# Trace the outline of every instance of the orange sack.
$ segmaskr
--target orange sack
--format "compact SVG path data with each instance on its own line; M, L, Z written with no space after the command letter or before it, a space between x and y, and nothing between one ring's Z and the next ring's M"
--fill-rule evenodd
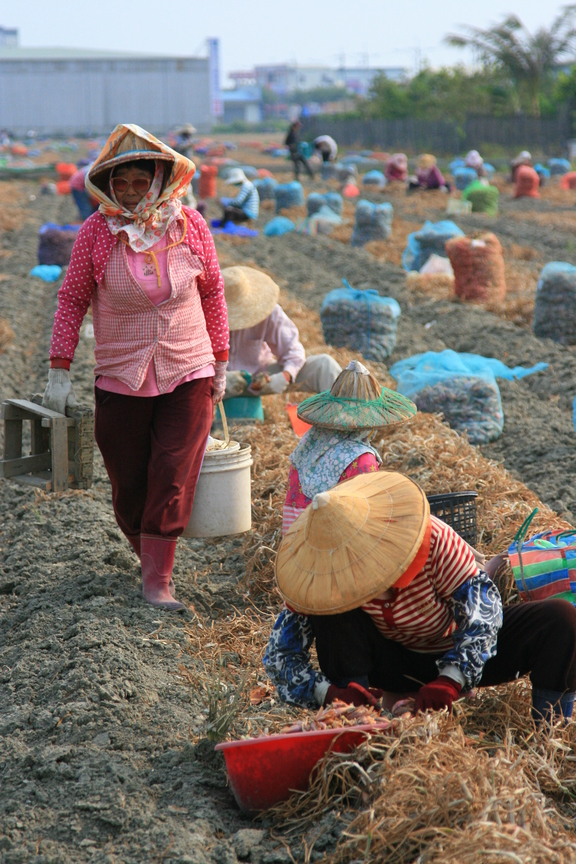
M523 197L529 197L536 198L540 197L539 192L539 185L540 181L539 176L535 170L531 167L526 165L522 165L517 169L515 177L514 198Z
M446 242L446 250L454 272L454 294L464 300L484 302L498 302L503 300L506 294L505 271L501 244L493 233L486 233L477 238L463 237L453 238Z
M572 190L576 189L576 172L572 171L561 176L560 183L560 188L567 190L571 189Z
M73 163L67 163L61 162L56 164L55 169L59 179L65 181L70 179L78 170L77 166Z
M200 199L217 198L217 182L218 167L215 165L209 165L203 164L200 169L199 192Z

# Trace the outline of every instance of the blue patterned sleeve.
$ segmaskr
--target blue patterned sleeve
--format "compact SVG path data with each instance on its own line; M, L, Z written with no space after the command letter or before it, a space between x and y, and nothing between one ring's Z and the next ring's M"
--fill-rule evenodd
M451 674L451 670L457 670L451 676L459 679L465 690L470 689L478 684L482 676L484 666L488 659L496 654L496 645L498 632L502 625L502 603L498 590L486 573L480 571L477 575L464 582L452 595L449 599L458 629L453 633L454 645L437 663L439 674Z
M324 675L313 668L310 658L310 649L314 637L307 617L284 608L277 618L273 627L263 661L264 667L268 676L274 684L281 700L303 707L314 707L323 704L330 683Z

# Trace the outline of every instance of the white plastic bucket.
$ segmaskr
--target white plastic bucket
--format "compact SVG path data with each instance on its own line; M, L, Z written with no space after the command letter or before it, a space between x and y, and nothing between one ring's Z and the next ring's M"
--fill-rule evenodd
M231 442L231 446L224 450L206 451L201 471L197 483L192 514L182 537L204 538L235 535L251 529L251 479L250 468L253 464L250 445Z

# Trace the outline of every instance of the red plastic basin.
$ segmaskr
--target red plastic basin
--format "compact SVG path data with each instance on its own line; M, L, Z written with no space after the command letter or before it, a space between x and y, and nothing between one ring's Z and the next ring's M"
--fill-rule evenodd
M347 753L363 742L371 732L384 730L389 725L385 723L380 727L365 725L308 732L272 735L259 738L220 743L214 748L224 753L231 788L241 811L251 813L267 809L288 798L293 790L305 791L308 787L312 770L330 748L334 752Z

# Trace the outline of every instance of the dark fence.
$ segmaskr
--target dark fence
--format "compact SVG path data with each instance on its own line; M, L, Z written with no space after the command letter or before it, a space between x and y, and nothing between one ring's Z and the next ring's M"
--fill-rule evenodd
M511 148L543 150L552 155L558 155L565 151L567 140L572 136L569 111L561 111L556 116L543 118L520 115L501 117L469 115L464 124L460 126L450 121L430 121L407 118L398 120L318 117L303 120L303 135L309 139L321 134L331 135L340 145L368 148L378 147L387 151L404 150L409 152L432 151L437 153L450 154L490 144Z

